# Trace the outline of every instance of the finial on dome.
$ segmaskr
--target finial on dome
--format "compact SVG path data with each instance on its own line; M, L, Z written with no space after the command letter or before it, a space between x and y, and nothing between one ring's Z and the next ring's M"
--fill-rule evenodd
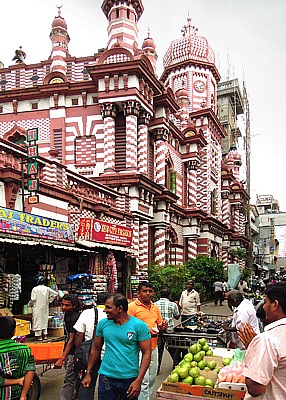
M147 34L148 39L150 36L150 28L148 25Z
M58 9L58 16L62 15L61 14L61 9L63 6L63 4L59 6L58 5L56 6Z

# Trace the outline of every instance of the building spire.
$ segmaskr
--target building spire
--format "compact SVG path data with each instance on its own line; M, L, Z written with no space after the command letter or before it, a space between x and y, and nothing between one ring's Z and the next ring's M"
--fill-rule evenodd
M61 11L62 5L57 6L58 10L58 15L54 19L52 25L52 29L50 34L50 38L52 42L52 46L51 57L52 61L51 68L51 72L57 71L62 73L62 74L66 75L67 70L66 61L66 57L69 55L68 50L68 44L70 40L67 29L67 25L65 19L61 15Z

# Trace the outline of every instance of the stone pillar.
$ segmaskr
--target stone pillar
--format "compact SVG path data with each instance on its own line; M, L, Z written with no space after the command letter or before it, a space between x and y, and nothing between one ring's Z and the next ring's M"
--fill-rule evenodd
M100 105L101 113L104 123L104 172L115 172L115 121L117 110L117 105L113 103L104 103Z
M124 114L126 118L126 168L129 170L137 171L138 166L137 161L137 150L138 152L137 145L138 147L137 140L137 118L139 114L140 103L134 100L130 100L123 103L124 109Z
M154 130L155 150L155 182L158 184L165 185L165 142L167 139L167 130L164 128L158 128Z
M139 125L138 132L138 171L143 174L147 175L148 173L148 157L147 159L148 151L148 127L150 119L150 114L144 110L141 110L139 114L138 125Z

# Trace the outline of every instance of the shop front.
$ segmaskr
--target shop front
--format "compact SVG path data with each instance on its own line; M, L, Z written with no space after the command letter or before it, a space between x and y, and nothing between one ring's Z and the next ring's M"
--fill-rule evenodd
M75 242L78 247L86 248L92 251L89 257L89 263L88 272L94 276L95 284L98 291L104 289L110 293L122 293L128 298L132 299L131 281L131 277L136 267L136 256L135 251L131 248L132 242L132 229L124 226L109 223L104 221L88 218L81 218L79 228L77 233L78 237Z
M44 275L47 285L65 290L67 289L66 276L71 273L75 273L81 270L85 271L88 265L88 256L91 250L77 248L74 241L74 234L72 225L66 222L56 220L5 208L0 208L0 278L2 284L0 290L0 308L6 307L12 310L13 314L22 314L24 306L30 299L31 291L34 285L34 277L37 275Z

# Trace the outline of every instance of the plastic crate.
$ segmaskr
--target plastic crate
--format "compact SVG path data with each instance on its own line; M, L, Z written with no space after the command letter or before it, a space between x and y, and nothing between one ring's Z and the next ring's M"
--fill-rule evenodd
M35 361L35 362L40 361L56 361L61 355L63 351L64 346L64 342L49 342L45 343L27 343L27 345L31 348L31 352L34 357Z

